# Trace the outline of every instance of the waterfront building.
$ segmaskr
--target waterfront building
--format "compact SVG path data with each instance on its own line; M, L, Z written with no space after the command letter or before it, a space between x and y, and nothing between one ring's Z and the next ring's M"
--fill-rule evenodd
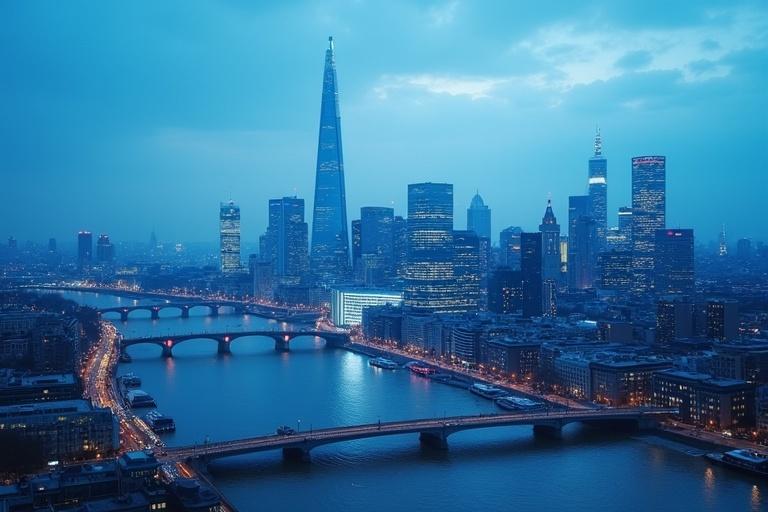
M491 338L486 344L483 354L483 364L492 371L500 373L507 377L517 381L535 381L539 366L539 355L542 342L538 340L521 339L509 336Z
M656 230L665 228L666 218L666 158L662 156L642 156L632 158L632 230L633 252L633 290L637 292L645 292L653 287Z
M392 269L394 256L393 237L394 209L386 207L362 207L361 211L360 228L360 255L363 280L367 286L380 286L387 283L392 275Z
M454 231L453 235L454 243L454 277L458 295L463 304L462 309L472 311L479 309L481 298L481 284L482 276L480 239L474 231Z
M259 259L252 259L250 263L250 268L253 286L253 296L258 299L270 301L273 298L275 282L274 281L274 269L272 261L262 261Z
M220 204L220 268L221 272L226 274L238 272L242 270L241 256L240 252L241 248L240 231L240 208L231 200Z
M347 219L344 171L337 81L333 39L329 37L329 45L325 54L317 159L311 246L311 271L324 282L337 282L345 280L349 273L349 239L347 231Z
M494 270L490 275L488 289L488 311L499 314L509 314L519 311L522 307L522 275L520 270L513 270L508 267L501 267Z
M593 288L595 280L598 253L597 224L589 214L590 210L590 196L569 196L569 203L568 266L568 281L570 290L579 290Z
M402 340L403 314L402 308L388 304L383 306L369 306L362 309L362 325L363 335L368 339L384 340L400 344Z
M471 202L470 206L467 210L467 230L475 232L478 237L491 238L491 210L484 202L479 193L476 193Z
M653 406L678 408L681 421L717 430L728 429L745 429L754 425L755 395L754 386L742 380L712 378L712 375L676 370L665 370L653 375Z
M500 266L510 267L515 270L520 270L521 254L521 238L522 228L515 226L511 226L501 231L499 241L500 258L499 261Z
M3 430L22 439L33 439L40 445L47 461L68 460L83 457L94 458L98 455L104 456L111 453L119 448L118 425L109 408L97 408L85 400L64 400L18 405L0 406L0 424L4 425Z
M543 292L542 269L543 256L542 255L542 232L534 233L522 233L521 238L521 249L522 253L521 260L522 292L522 313L523 317L541 316L543 313ZM548 309L552 306L548 303Z
M692 294L695 290L694 259L694 237L692 229L667 229L656 230L654 265L654 288L657 293L666 294Z
M407 222L408 240L408 252L404 299L405 308L414 313L460 312L466 305L458 296L454 273L453 206L453 185L441 183L420 183L408 185L408 218Z
M592 393L591 400L613 407L650 405L653 399L652 377L657 372L668 369L672 366L670 361L648 358L641 358L621 357L603 361L597 360L591 363Z
M111 264L114 260L114 245L110 241L109 236L105 234L101 234L98 238L96 246L96 258L97 262L104 264Z
M633 276L632 269L632 253L629 251L622 251L612 250L607 252L603 252L598 255L598 266L600 271L599 288L606 290L611 290L619 292L624 291L628 291L631 289Z
M386 289L361 288L349 287L341 287L331 289L331 317L334 324L338 327L348 327L360 325L363 319L363 310L368 307L373 306L391 305L398 306L402 304L403 292Z
M708 301L706 305L706 334L707 338L715 340L727 341L734 340L738 334L739 322L738 303L734 301L720 300Z
M714 352L711 358L711 372L714 377L742 380L754 385L768 385L768 342L764 340L740 340L715 343L713 347Z
M34 375L24 372L16 371L3 367L0 371L0 406L49 401L70 400L79 398L81 394L80 386L72 373Z
M590 364L590 360L578 354L566 353L554 359L554 377L555 383L553 387L555 391L564 396L581 400L590 399L592 396L592 382Z
M605 250L606 246L607 224L607 160L602 153L602 141L599 127L596 132L594 144L594 155L589 159L588 168L589 172L588 181L589 207L588 216L594 219L598 246L599 251Z
M81 270L88 266L92 262L93 240L92 233L88 231L80 231L78 234L78 268Z

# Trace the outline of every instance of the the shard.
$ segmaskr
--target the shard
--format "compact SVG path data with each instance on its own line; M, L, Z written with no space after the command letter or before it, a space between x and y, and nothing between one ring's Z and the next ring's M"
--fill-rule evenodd
M326 51L322 95L316 174L311 246L311 269L313 274L323 282L328 283L343 281L349 276L349 243L348 239L344 173L342 151L340 119L333 39L329 37L329 46Z

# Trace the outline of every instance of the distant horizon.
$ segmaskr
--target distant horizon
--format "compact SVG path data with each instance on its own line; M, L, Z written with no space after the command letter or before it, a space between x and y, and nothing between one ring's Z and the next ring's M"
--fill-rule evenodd
M454 228L465 228L465 211L477 189L492 211L493 241L507 225L535 232L550 198L563 234L567 231L568 196L585 194L595 127L600 126L608 169L608 226L615 226L618 207L630 205L630 163L633 156L658 154L667 157L667 227L693 229L697 242L711 243L725 223L729 244L741 238L768 241L768 227L758 209L767 186L760 162L768 161L768 98L763 87L768 78L768 9L759 2L713 0L704 4L623 6L597 2L578 6L562 1L556 8L519 11L501 1L491 9L456 0L416 8L405 1L369 8L346 2L330 2L320 14L307 1L289 6L209 5L179 10L181 4L94 6L73 18L70 8L53 3L43 11L22 3L0 6L0 20L11 52L0 52L2 67L12 70L0 84L4 117L0 132L7 148L0 157L3 184L0 205L3 240L67 240L82 229L109 234L113 242L148 239L153 228L166 240L218 239L218 203L232 199L242 207L242 241L255 243L266 228L268 199L294 195L304 199L310 231L324 52L329 34L335 37L345 167L348 222L358 218L361 206L389 206L406 218L407 184L430 181L454 184Z

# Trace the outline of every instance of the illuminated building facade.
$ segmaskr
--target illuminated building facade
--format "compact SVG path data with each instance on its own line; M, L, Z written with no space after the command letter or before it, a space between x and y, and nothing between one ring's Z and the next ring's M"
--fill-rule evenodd
M346 279L349 273L349 239L347 229L347 220L344 173L338 93L333 40L329 37L329 46L326 52L321 107L317 160L311 247L311 271L324 282L336 282Z
M262 250L267 257L262 256L262 260L271 262L275 275L279 277L281 283L297 283L308 271L308 255L307 251L308 243L307 239L308 227L304 218L305 207L304 200L296 197L284 197L279 199L273 199L269 201L269 222L266 234L262 238Z
M597 256L599 251L597 235L597 224L590 214L590 196L569 196L569 203L568 267L568 285L571 290L578 290L592 288L596 277L595 272L597 264Z
M403 294L399 291L365 288L333 288L331 294L331 315L334 325L341 327L360 325L363 319L363 309L367 307L388 305L397 306L403 302Z
M361 211L360 228L360 253L363 279L366 285L380 286L387 282L392 273L393 259L393 237L394 209L386 207L362 207Z
M499 240L500 258L500 265L520 270L521 246L520 236L522 232L522 228L515 226L511 226L501 231Z
M220 269L222 273L232 273L241 271L240 222L240 208L232 200L220 204Z
M453 235L454 241L454 276L459 298L464 302L463 308L469 311L478 310L481 298L480 288L482 276L480 239L475 231L454 231Z
M602 154L602 141L600 132L598 127L595 137L594 146L594 154L589 160L588 165L589 177L588 175L589 216L593 218L596 224L596 232L599 250L604 250L606 244L607 226L607 160Z
M633 290L637 292L644 292L651 289L653 285L656 230L665 228L666 200L666 158L662 156L641 156L632 158L632 230L633 252Z
M692 294L695 290L694 261L694 235L692 229L668 229L656 230L654 273L655 283L654 288L657 293L670 294Z

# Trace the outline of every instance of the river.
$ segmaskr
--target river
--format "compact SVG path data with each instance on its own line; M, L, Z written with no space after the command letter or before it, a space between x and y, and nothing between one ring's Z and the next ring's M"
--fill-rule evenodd
M284 462L279 451L219 460L210 465L214 483L241 510L352 510L385 511L405 509L426 511L504 510L525 511L755 511L768 509L768 485L757 478L710 464L702 455L702 451L653 436L622 432L614 433L573 425L565 428L562 441L534 438L531 427L511 427L462 432L449 437L449 451L438 452L421 448L415 435L354 441L313 449L311 463ZM288 353L275 353L271 338L241 338L232 343L232 354L219 355L214 341L192 340L173 347L174 358L162 359L159 346L138 345L128 349L134 361L120 365L118 374L133 372L143 380L142 388L156 399L160 411L175 418L178 431L163 437L169 445L198 443L267 434L283 423L301 431L322 427L433 416L500 412L491 402L459 389L415 377L403 370L391 371L370 367L365 356L339 349L325 348L323 342L308 337L294 340ZM134 312L127 322L114 321L126 338L142 336L280 327L275 321L252 316L227 315L208 318L205 308L194 308L189 319L181 319L177 310L163 310L159 320L149 320L149 312ZM98 307L154 302L93 293L59 292L66 298Z

